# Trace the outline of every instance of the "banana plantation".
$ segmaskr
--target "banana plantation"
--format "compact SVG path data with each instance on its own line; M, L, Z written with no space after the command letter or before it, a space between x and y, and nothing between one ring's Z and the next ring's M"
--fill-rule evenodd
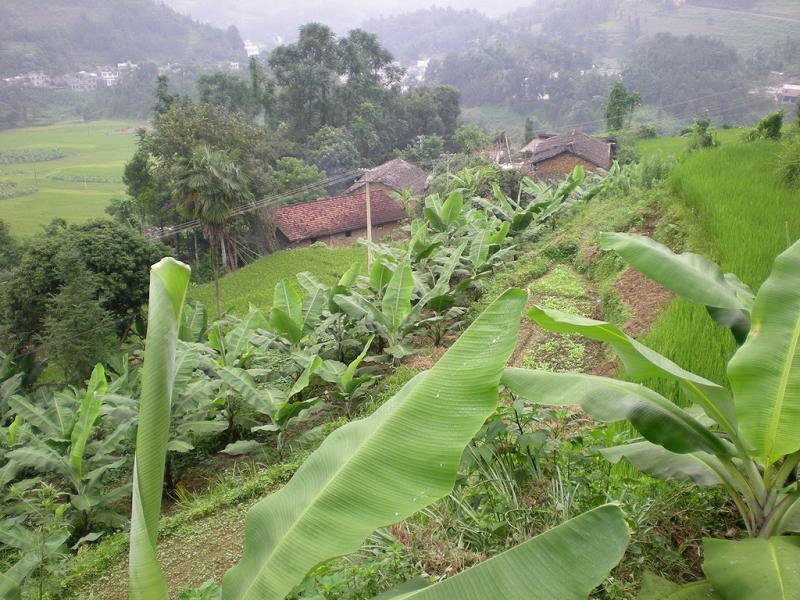
M356 262L331 286L308 271L278 282L268 311L253 305L246 315L225 314L213 322L201 303L186 301L192 275L186 265L167 257L151 268L146 328L130 335L124 356L97 366L82 387L35 386L37 361L5 358L0 367L1 597L258 600L347 598L481 600L624 598L800 599L800 433L800 242L787 245L758 289L676 242L675 227L654 227L648 216L662 207L661 187L645 161L598 175L576 168L562 183L550 184L523 179L511 195L479 168L450 176L443 191L424 198L401 243L364 243L372 259L366 269ZM175 554L198 545L176 517L189 507L225 540L220 508L186 484L201 462L211 469L283 470L276 481L248 492L245 517L228 561L191 585L175 584ZM713 330L727 350L724 379L690 371L624 327L632 312L618 300L620 282L634 278L664 301L693 307L684 335L698 340ZM91 585L102 574L117 583L114 594ZM208 554L223 553L223 542L205 536ZM188 570L205 572L198 559Z

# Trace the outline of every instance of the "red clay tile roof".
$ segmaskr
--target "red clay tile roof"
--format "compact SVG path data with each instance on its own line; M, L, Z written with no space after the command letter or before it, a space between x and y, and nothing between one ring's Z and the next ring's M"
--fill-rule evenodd
M366 209L365 194L363 190L353 194L287 206L277 209L274 216L278 230L291 242L323 237L349 231L366 228ZM383 191L373 190L371 194L371 214L373 226L400 221L407 217L403 208Z
M364 172L363 176L357 180L347 191L351 192L363 186L365 181L382 183L398 192L405 190L409 190L416 195L420 194L426 189L429 176L427 172L417 166L402 159L396 158Z
M536 145L528 162L534 165L545 160L552 158L566 152L574 154L606 170L610 169L612 162L612 145L608 142L574 130L570 132L551 137L542 141Z

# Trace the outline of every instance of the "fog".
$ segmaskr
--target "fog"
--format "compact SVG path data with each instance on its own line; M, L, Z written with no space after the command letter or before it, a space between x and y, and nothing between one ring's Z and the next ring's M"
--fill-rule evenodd
M198 20L225 27L234 24L244 37L263 44L274 45L276 37L291 40L300 25L312 21L324 22L340 33L360 26L367 20L430 7L432 3L428 0L348 0L344 1L316 0L297 1L284 0L165 0L166 4ZM460 9L475 9L489 16L496 17L520 7L532 4L532 0L507 0L503 2L490 2L486 0L451 0L442 5Z

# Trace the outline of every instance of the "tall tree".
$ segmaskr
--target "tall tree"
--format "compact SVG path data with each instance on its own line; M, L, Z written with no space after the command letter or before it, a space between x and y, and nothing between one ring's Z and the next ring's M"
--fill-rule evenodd
M641 96L636 92L629 92L626 85L622 80L615 83L610 92L608 101L606 105L605 116L606 124L608 131L618 131L624 128L632 116L634 111L642 102Z
M184 211L201 223L204 235L210 244L211 252L211 263L215 284L217 314L222 315L218 263L227 271L235 266L235 253L230 252L226 238L226 227L234 209L239 206L253 200L246 175L240 170L231 154L225 151L213 150L207 146L201 146L187 159L180 160L176 167L174 193Z

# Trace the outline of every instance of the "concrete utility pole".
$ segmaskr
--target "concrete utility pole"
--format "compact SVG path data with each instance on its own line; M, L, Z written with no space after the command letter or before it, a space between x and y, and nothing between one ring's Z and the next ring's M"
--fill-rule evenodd
M373 240L372 235L371 201L370 188L370 183L367 179L366 184L365 198L366 204L367 237L369 243L368 248L368 268L370 268L373 261L373 257L371 244Z

